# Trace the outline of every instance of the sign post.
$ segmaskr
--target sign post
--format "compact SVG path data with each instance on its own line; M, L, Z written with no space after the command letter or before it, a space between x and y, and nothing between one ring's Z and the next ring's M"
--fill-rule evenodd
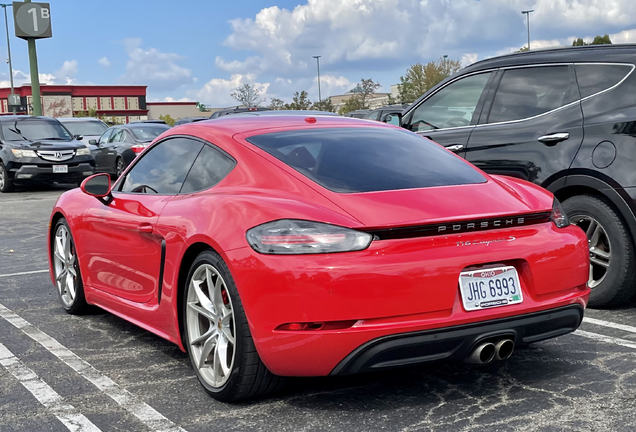
M33 3L29 0L25 0L25 2L13 2L13 7L16 37L27 40L28 45L30 68L32 96L33 115L39 116L42 115L42 110L38 70L36 46L35 41L38 39L52 37L50 13L50 7L49 3Z

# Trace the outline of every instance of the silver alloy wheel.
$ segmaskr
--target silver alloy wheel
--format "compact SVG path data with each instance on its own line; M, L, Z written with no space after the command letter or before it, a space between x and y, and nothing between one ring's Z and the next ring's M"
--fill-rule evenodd
M116 164L116 175L118 179L124 171L124 164L122 159L120 158L118 158Z
M68 228L64 225L59 225L55 234L53 249L54 273L57 287L62 301L66 307L71 307L75 300L78 281L77 272L75 268L76 259L77 259L74 246Z
M0 190L4 189L5 185L5 171L3 167L0 167Z
M570 216L570 221L584 230L587 236L590 256L589 287L594 288L603 282L608 273L612 252L610 240L605 230L601 224L590 216L581 215Z
M216 268L208 264L203 264L196 269L189 283L186 314L189 349L198 369L200 376L212 387L219 388L225 384L229 378L233 367L235 355L235 328L234 313L231 298L224 280Z

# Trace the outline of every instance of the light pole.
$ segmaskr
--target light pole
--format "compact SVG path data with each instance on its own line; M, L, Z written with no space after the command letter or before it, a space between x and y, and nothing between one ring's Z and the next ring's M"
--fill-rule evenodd
M6 33L7 43L8 57L8 61L10 73L10 78L11 94L15 93L14 92L14 83L11 58L10 44L8 26L7 11L7 7L11 7L13 4L0 4L4 10L5 21ZM12 111L15 116L16 113L16 109L15 105L12 105Z
M322 56L313 56L313 58L315 58L317 62L317 66L318 82L319 100L320 105L322 102L321 93L320 78L319 59Z
M530 50L530 26L529 21L530 13L534 11L535 10L526 10L521 12L521 13L527 15L527 34L528 50Z

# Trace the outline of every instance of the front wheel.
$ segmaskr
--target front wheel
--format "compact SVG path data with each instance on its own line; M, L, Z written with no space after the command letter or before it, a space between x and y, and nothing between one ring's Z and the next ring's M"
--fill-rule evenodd
M56 287L63 306L66 311L71 314L81 314L87 312L88 308L84 295L83 285L76 250L69 226L63 217L55 225L54 237L51 246L51 254Z
M597 197L589 195L580 195L568 199L563 202L563 207L571 223L578 226L585 231L588 239L590 261L589 278L588 284L591 289L589 306L599 308L614 306L624 303L634 294L636 286L634 275L636 271L636 262L632 240L621 218L614 209L603 200Z
M8 173L3 163L1 161L0 164L0 192L4 193L13 191L13 184L9 177Z
M219 255L210 250L201 253L190 268L183 305L184 329L184 344L187 348L192 365L201 384L208 394L220 401L236 401L261 396L278 388L283 380L269 372L258 356L249 330L246 316L237 290L228 268Z

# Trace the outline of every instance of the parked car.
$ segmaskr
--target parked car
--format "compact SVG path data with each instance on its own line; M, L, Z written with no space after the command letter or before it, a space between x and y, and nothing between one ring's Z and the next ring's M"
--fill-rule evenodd
M372 111L367 109L362 109L364 110L358 110L349 112L344 114L343 116L346 117L360 118L364 118Z
M406 104L396 104L392 105L389 105L373 110L367 114L364 118L367 119L386 122L390 124L399 125L399 116L396 114L400 114L410 105Z
M15 185L33 183L78 183L93 174L95 163L89 149L79 141L75 139L61 123L56 119L48 117L35 117L23 115L0 116L0 192L11 192Z
M63 117L58 119L76 139L81 139L85 144L92 139L97 139L110 127L104 122L98 118L86 117Z
M606 307L623 303L636 293L636 256L634 250L636 235L636 178L634 167L636 157L636 44L559 48L506 55L477 62L444 81L425 94L403 113L402 120L403 127L444 145L488 173L503 174L531 181L548 189L560 199L571 221L586 231L589 238L591 306Z
M189 123L196 122L209 119L209 117L205 116L207 117L188 117L182 118L178 120L175 122L175 126L176 126Z
M228 108L216 111L217 112L212 113L209 119L214 119L228 115L233 114L249 112L270 111L270 108L260 107L253 107L249 108L243 107L237 107L233 108Z
M551 192L519 179L488 175L434 143L391 125L337 116L233 116L172 129L152 144L111 188L109 175L99 174L86 180L80 189L64 192L52 210L49 235L51 276L66 311L79 314L94 303L169 340L188 353L198 379L208 393L219 400L232 401L263 395L279 386L281 376L319 376L348 374L449 359L482 363L509 358L515 347L573 332L580 324L589 294L587 237L579 228L571 226Z
M168 125L159 123L138 122L125 125L120 125L109 128L98 140L88 140L90 150L94 157L97 172L112 174L116 179L136 157L140 153L145 149L147 145L164 132L171 128Z

